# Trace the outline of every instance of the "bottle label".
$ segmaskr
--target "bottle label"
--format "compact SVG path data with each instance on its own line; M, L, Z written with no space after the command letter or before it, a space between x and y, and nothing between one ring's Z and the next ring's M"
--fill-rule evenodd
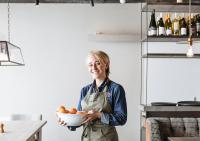
M151 27L149 30L149 36L152 36L157 35L157 29L155 27Z
M151 36L157 35L157 30L156 29L152 29L151 32Z
M200 23L196 23L196 31L199 32L200 32Z
M159 27L158 31L159 29L158 34L159 35L165 35L165 31L164 27Z
M187 35L187 29L185 28L181 28L181 35Z
M179 31L179 22L174 22L174 31Z
M148 36L151 36L151 30L149 28L148 32Z
M166 32L166 34L167 36L172 35L172 30L171 29L167 29Z

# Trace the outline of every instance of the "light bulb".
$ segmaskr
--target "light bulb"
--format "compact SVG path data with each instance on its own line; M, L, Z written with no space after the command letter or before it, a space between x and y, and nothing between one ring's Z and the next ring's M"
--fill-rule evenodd
M193 50L191 45L190 45L187 51L187 55L186 53L187 57L193 57L194 55Z
M177 0L177 3L182 3L184 1L182 0Z
M126 0L120 0L121 5L122 4L126 3Z

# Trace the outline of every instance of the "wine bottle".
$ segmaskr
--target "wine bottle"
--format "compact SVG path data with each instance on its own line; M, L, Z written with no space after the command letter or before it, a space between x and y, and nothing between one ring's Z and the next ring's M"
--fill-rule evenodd
M159 27L158 26L160 17L158 17L160 16L156 17L156 21L157 29L157 36L159 36Z
M195 36L196 34L196 24L194 19L194 15L192 13L191 15L191 20L190 33L191 36Z
M180 35L184 36L187 35L187 23L186 23L184 15L183 15L182 19L180 21Z
M151 18L149 26L149 36L156 36L157 34L157 29L155 17L155 9L152 11Z
M189 37L189 27L190 29L189 24L189 17L188 15L186 19L187 29L187 34Z
M199 37L200 37L200 15L199 13L196 17L196 36Z
M158 36L164 36L165 34L164 21L163 23L162 13L160 13L160 19L158 21L158 25L157 23L158 29Z
M179 20L177 18L177 14L175 12L175 16L172 24L173 35L178 36L179 34L179 26L180 28L179 24Z
M170 18L170 14L168 12L165 22L165 28L166 34L167 36L171 36L172 34L172 23Z

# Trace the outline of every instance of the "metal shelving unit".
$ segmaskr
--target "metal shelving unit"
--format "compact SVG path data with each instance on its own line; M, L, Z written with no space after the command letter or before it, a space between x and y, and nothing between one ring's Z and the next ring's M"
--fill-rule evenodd
M143 39L142 42L174 42L187 41L188 37L189 36L159 36L161 37L155 36L147 36L147 38ZM200 43L200 37L193 37L193 39L192 37L193 41L199 41Z
M148 77L148 58L167 59L200 59L200 53L195 53L193 57L188 57L187 58L186 53L169 53L161 52L157 53L149 52L149 44L153 42L169 43L170 42L175 44L177 43L178 44L185 43L186 47L187 45L188 36L148 36L147 33L149 23L147 22L151 19L148 19L149 14L148 13L153 11L154 8L156 13L157 12L180 12L189 13L190 9L192 14L193 13L200 13L200 0L191 0L191 8L189 9L189 4L189 0L183 0L183 3L176 3L176 0L146 0L146 3L141 3L141 33L143 33L142 30L146 30L146 35L141 34L141 63L142 61L141 67L142 73L147 73L143 76L141 76L142 82L144 78L144 77ZM147 82L145 83L141 82L141 98L140 103L143 105L147 105ZM200 37L192 37L192 40L197 43L200 43ZM144 28L143 21L143 14L146 14L146 28ZM145 61L146 65L144 67L144 63ZM145 69L145 70L142 69L146 68Z
M146 3L141 3L141 33L145 33L142 31L145 31L146 35L141 34L141 89L140 104L142 108L140 109L144 108L144 109L140 111L140 118L141 136L140 141L144 141L143 137L145 133L144 125L144 119L148 116L145 111L145 107L148 107L147 102L148 104L147 96L148 88L147 90L148 84L148 70L150 66L148 65L149 60L156 59L200 59L200 53L195 53L193 57L187 57L186 53L164 53L166 52L160 53L154 53L150 52L149 48L149 44L155 42L168 43L166 42L171 43L170 42L175 44L180 42L184 43L183 42L187 43L188 37L189 36L148 36L148 24L149 26L148 20L149 12L152 12L154 8L156 13L157 12L168 12L185 13L189 13L189 0L183 0L183 3L176 3L176 0L146 0ZM191 0L191 13L200 13L200 0ZM200 44L200 37L192 37L192 38L194 42L198 41ZM146 28L145 28L143 19L144 14L146 14ZM184 45L188 46L187 44Z
M194 54L194 56L189 58L185 55L187 54L179 53L174 54L172 53L147 53L149 54L145 54L141 57L146 58L171 58L171 59L175 58L179 59L177 58L182 59L180 58L187 59L200 59L200 54Z
M141 6L141 15L144 13L148 13L153 11L154 8L156 12L173 12L188 13L189 11L189 0L183 0L183 2L181 3L176 3L176 0L146 0L146 3ZM188 36L165 36L148 36L146 32L146 36L143 37L142 35L141 40L142 43L147 42L147 47L148 49L148 43L151 42L168 42L181 43L185 42L185 44L187 44ZM142 53L142 58L154 58L152 57L158 58L187 58L186 56L178 54L170 54L160 53L156 55L156 53L154 54L149 54L147 49L147 53L145 54ZM191 13L200 13L200 0L191 0ZM200 37L195 36L191 39L195 42L199 42L200 44ZM190 57L193 58L200 58L197 53L194 57ZM148 26L148 18L146 18L146 26ZM146 30L148 30L147 28ZM141 46L143 46L142 44ZM148 17L148 14L147 15ZM142 23L142 20L141 21ZM162 56L163 54L163 57Z
M153 0L149 0L144 6L142 10L142 12L150 12L154 9L156 10L154 11L161 12L178 12L176 13L180 12L182 13L187 11L188 13L188 7L189 3L188 2L186 3L176 3L176 0L173 0L173 2L165 2ZM193 2L192 0L191 7L191 12L194 13L200 13L200 1L195 1Z

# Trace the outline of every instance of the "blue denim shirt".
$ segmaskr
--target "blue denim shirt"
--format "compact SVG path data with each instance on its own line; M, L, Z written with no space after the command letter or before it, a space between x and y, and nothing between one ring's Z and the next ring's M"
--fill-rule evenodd
M99 88L98 87L99 92L102 92L105 86L108 85L107 98L110 105L112 109L112 113L104 113L102 112L101 118L101 122L105 124L107 124L113 126L123 125L126 123L127 119L127 107L125 93L124 89L121 85L116 83L112 81L107 79L101 84ZM82 109L81 104L81 100L85 97L87 93L91 86L92 87L94 88L91 90L95 91L95 80L93 83L86 86L82 88L79 102L78 107L77 109L81 111Z

